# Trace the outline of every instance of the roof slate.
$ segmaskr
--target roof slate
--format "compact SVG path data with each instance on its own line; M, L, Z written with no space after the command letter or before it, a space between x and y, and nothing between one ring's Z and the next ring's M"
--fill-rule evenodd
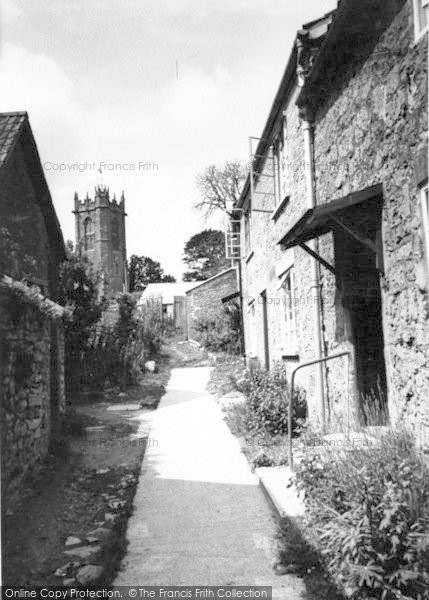
M0 167L5 163L17 140L20 134L21 129L27 118L27 112L15 112L13 113L0 113Z

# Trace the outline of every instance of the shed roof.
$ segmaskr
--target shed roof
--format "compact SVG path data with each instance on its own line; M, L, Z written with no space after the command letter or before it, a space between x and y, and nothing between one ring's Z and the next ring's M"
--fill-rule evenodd
M138 306L139 306L149 299L162 299L162 304L174 304L174 296L184 296L187 290L195 284L195 282L168 282L162 283L151 283L147 285L138 302Z

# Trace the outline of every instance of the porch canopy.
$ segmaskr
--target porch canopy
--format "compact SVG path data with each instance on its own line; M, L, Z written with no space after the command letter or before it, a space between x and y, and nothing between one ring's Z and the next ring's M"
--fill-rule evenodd
M382 196L382 184L376 184L365 189L345 196L322 205L316 206L305 211L301 218L294 224L278 243L282 246L283 250L299 245L328 269L335 273L335 269L314 251L305 244L309 241L336 229L341 229L349 235L379 256L376 245L367 235L364 231L359 231L355 225L352 226L343 222L352 207Z

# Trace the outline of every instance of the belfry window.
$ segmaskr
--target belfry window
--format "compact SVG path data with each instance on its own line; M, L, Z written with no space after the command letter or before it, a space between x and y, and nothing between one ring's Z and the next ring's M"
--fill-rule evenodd
M95 237L94 232L94 226L93 222L91 218L87 217L84 222L84 247L85 251L94 249L94 241Z
M112 248L115 250L119 250L120 245L119 226L118 219L114 218L111 225L112 229Z

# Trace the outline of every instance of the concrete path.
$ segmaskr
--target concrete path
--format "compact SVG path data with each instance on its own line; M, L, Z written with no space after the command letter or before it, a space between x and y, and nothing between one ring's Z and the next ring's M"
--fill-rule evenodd
M238 443L225 424L220 407L206 389L211 368L195 367L173 370L167 391L158 408L152 415L151 431L134 502L134 512L128 523L127 537L128 543L127 554L113 585L272 585L274 598L296 600L304 598L304 583L294 575L279 576L274 573L276 524L275 519L255 476L251 471Z

